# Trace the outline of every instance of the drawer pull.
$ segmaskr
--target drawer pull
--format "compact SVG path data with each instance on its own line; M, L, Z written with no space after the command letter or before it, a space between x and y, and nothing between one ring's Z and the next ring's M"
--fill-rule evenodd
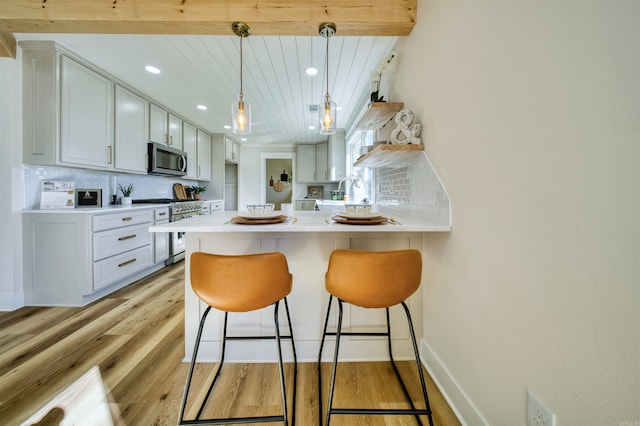
M117 239L120 241L122 241L134 238L138 235L135 234L130 235L126 236L124 236Z
M160 216L163 216L167 214L166 212L162 212L157 214Z
M132 259L119 264L118 267L122 267L128 265L138 260L135 258Z
M126 217L122 218L122 221L129 221L133 219L132 217Z

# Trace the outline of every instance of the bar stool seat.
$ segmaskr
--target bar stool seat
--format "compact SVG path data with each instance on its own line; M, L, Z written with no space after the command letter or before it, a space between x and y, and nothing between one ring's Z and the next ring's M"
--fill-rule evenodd
M291 340L294 363L293 396L293 406L291 410L291 424L295 426L295 411L297 372L297 358L290 315L286 296L290 294L292 287L292 280L285 255L278 252L243 255L224 255L195 252L190 256L190 277L193 290L200 299L208 305L201 318L179 415L179 425L212 424L228 424L270 422L281 422L285 425L289 424L288 408L282 354L281 339ZM227 418L201 419L203 411L223 367L227 340L255 340L264 339L275 340L277 344L283 410L281 415ZM184 417L192 378L205 321L212 307L224 312L224 321L221 359L214 377L195 419L185 421ZM228 336L226 331L229 312L237 313L248 312L272 306L274 307L275 336ZM278 314L280 301L284 302L289 331L289 335L280 335Z
M413 415L421 425L420 415L428 415L429 425L433 426L432 415L428 398L424 376L420 362L414 329L410 313L405 301L419 288L422 271L422 259L419 251L412 249L407 250L379 251L336 250L332 252L325 277L325 286L330 295L318 359L318 370L319 424L323 424L323 414L321 362L323 348L326 336L336 336L331 382L327 405L325 426L330 424L331 415ZM411 408L403 409L349 408L333 408L333 400L339 351L340 339L342 335L353 336L386 336L388 341L388 350L391 364ZM400 304L404 309L406 315L422 389L425 409L416 408L394 361L392 351L389 308ZM376 333L372 332L342 332L343 302L365 308L384 308L386 313L387 332ZM333 297L338 299L338 319L336 332L327 332Z

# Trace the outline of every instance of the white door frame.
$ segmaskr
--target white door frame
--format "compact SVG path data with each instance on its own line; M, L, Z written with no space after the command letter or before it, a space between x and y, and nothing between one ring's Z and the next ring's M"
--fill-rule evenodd
M260 197L261 203L266 203L266 187L267 183L266 176L266 161L270 159L292 159L292 168L291 173L293 177L292 182L292 203L295 196L295 180L296 172L295 168L296 164L296 152L260 152L260 162L261 166L260 175Z

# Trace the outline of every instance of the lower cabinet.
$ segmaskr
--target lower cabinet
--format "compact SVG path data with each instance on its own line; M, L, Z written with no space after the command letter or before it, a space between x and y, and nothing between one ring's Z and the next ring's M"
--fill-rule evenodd
M154 243L154 262L157 263L163 262L169 258L169 241L170 233L153 233ZM154 224L159 225L164 224L169 222L169 207L163 207L154 209Z
M68 211L70 212L23 212L24 284L25 306L82 306L116 290L164 266L155 260L154 252L155 244L148 228L154 224L154 208L120 210L114 213Z

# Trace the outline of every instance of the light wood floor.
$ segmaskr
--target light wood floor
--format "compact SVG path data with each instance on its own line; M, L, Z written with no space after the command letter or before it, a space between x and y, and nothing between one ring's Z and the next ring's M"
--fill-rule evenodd
M58 394L69 394L75 381L81 389L87 382L77 380L97 365L106 395L105 403L115 425L176 425L188 367L182 360L184 353L184 263L180 262L84 308L50 308L26 307L13 312L0 313L0 425L19 425ZM232 412L241 416L278 414L280 407L280 392L276 364L225 364L220 384L205 412L205 416L225 416ZM387 362L340 363L334 406L407 407ZM305 426L318 424L316 363L300 363L298 381L297 424ZM331 418L334 425L409 425L417 423L412 417L403 416L393 417L336 416ZM435 425L459 425L458 421L425 371ZM198 366L192 387L195 399L202 398L213 368L207 364ZM412 395L419 396L419 381L413 363L399 362L400 369ZM81 400L95 393L84 388L69 401L79 407ZM50 412L48 424L57 424L65 412L59 410ZM324 389L328 389L330 364L323 364ZM287 372L291 378L292 365L288 363ZM98 411L95 404L90 408L94 415Z

